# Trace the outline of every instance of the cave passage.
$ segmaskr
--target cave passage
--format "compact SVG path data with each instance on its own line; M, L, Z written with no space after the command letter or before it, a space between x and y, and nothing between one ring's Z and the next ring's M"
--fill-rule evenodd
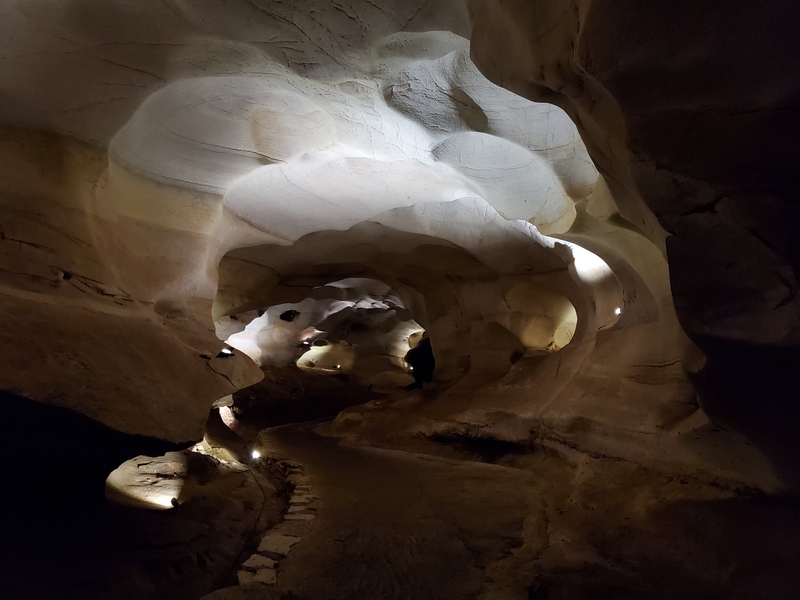
M23 600L717 600L796 599L800 585L800 461L796 367L800 364L800 217L797 201L800 71L799 2L731 0L722 11L709 2L578 0L148 0L2 0L0 45L0 411L8 540L1 543L0 596Z
M217 320L217 333L226 343L244 352L260 364L265 376L261 382L234 393L230 410L237 419L252 426L266 427L336 416L343 409L388 395L407 386L413 386L416 378L432 381L434 359L430 341L396 292L380 281L364 278L348 278L307 289L308 297L299 302L278 304L237 312L233 309Z

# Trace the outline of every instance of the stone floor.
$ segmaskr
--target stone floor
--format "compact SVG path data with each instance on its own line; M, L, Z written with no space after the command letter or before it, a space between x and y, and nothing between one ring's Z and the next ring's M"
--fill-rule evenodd
M295 462L296 491L282 523L264 537L257 553L242 566L240 585L207 595L208 600L260 599L343 600L450 600L602 599L735 598L743 600L792 598L800 583L800 512L794 506L749 498L690 479L644 471L635 465L585 457L570 462L556 456L539 456L539 463L522 469L392 450L347 445L315 434L310 424L270 429L261 434L259 442Z

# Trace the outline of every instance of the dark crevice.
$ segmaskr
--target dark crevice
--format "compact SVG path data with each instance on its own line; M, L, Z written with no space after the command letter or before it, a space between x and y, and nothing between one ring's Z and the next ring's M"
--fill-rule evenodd
M34 401L9 392L0 392L0 398L4 411L0 434L3 440L5 456L18 458L6 461L6 476L22 494L4 494L3 501L5 507L24 520L24 515L36 515L34 525L62 519L67 512L73 517L78 513L94 511L105 503L105 480L109 473L125 461L139 455L156 456L186 448L193 442L175 443L154 438L120 432L75 411ZM15 519L11 526L11 532L20 521ZM28 529L32 524L28 523L23 526Z
M300 423L335 417L344 409L383 397L383 395L372 391L346 374L322 374L303 371L293 366L280 368L270 368L265 371L266 377L259 383L234 393L232 411L237 420L249 426L260 429L294 423Z
M501 459L510 455L520 455L531 454L533 450L533 445L487 437L472 437L467 435L451 433L434 434L427 439L431 441L456 447L467 455L478 461L488 463L496 463Z
M284 321L289 322L293 322L300 314L300 312L296 310L287 310L280 315L279 318Z
M727 198L727 196L719 196L706 203L701 204L683 213L683 216L686 216L698 214L717 214L717 207L721 202Z

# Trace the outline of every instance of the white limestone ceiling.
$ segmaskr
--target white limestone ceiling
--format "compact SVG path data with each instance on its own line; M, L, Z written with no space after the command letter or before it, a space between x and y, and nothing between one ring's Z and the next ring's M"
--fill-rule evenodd
M414 381L403 358L412 347L412 342L424 332L397 293L384 283L368 278L348 278L311 289L309 297L299 302L273 305L239 331L226 338L227 344L247 354L262 368L283 367L296 364L301 369L329 374L348 374L360 380L366 385L406 385ZM219 332L225 331L227 323L223 318Z
M573 201L587 196L598 178L573 124L563 112L552 107L538 108L487 82L469 62L467 41L445 32L424 34L424 42L442 51L461 46L438 60L403 55L385 63L386 41L373 56L371 48L363 57L362 72L342 81L320 81L301 76L265 58L252 73L195 77L176 80L149 97L110 143L110 156L125 166L155 180L225 196L225 205L238 217L259 228L292 241L320 228L344 229L385 210L433 199L448 201L472 194L482 198L507 218L529 220L546 232L566 232L575 215ZM492 117L491 124L484 110L464 89L483 101ZM413 42L416 35L404 34L403 39ZM433 80L431 72L446 80ZM417 70L429 76L420 79Z
M405 311L401 301L388 290L385 296L373 296L359 283L373 281L366 279L352 279L354 287L344 289L357 292L343 298L337 293L337 286L329 284L315 289L313 296L296 303L284 303L271 306L261 315L249 322L242 330L227 337L225 342L250 356L260 366L285 366L292 363L299 355L297 348L306 351L316 339L328 339L326 332L331 330L330 324L322 325L331 317L348 310L370 310L391 311L397 309L406 312L409 321L411 312ZM289 311L296 311L296 317L288 321L280 316Z
M120 2L74 1L66 4L43 1L6 3L1 15L19 34L0 42L0 108L6 122L52 129L108 147L111 171L129 170L150 180L222 198L222 217L254 226L269 242L290 243L318 230L344 230L396 208L462 200L467 211L455 218L463 229L483 226L486 214L533 223L531 244L542 245L541 233L565 233L576 216L574 204L591 194L598 177L573 123L561 109L527 101L484 79L469 59L467 8L459 1L374 3L359 0L334 4L307 0L286 6L278 2L238 2L160 1L141 6ZM214 254L254 242L253 231L229 222ZM433 235L461 235L447 226ZM170 201L162 197L144 200L158 205ZM169 207L154 207L154 212L169 214ZM484 237L478 245L486 253Z
M98 166L81 189L80 215L91 235L104 279L174 324L185 321L210 326L211 300L220 288L215 317L304 299L288 296L291 277L326 275L320 286L336 277L379 276L399 292L425 297L408 308L430 334L443 374L458 372L468 344L493 356L508 370L511 363L500 354L512 348L558 349L570 339L582 340L615 323L620 287L602 259L602 278L585 278L568 245L551 236L569 232L582 207L598 187L598 175L572 122L561 109L521 98L486 80L470 61L468 16L460 0L332 3L310 0L288 3L235 0L153 0L149 2L15 0L0 7L0 19L12 34L0 40L0 114L5 124L48 129L98 145ZM220 276L219 262L228 252L261 245L269 252L253 265L235 265L237 271ZM501 308L482 315L483 298L470 298L469 280L499 282L484 304ZM489 342L496 328L514 329L500 352ZM536 295L526 285L549 290Z
M618 322L622 298L619 282L604 259L569 242L561 243L538 233L532 224L504 219L478 198L466 198L451 202L433 202L393 209L343 232L325 231L305 236L289 247L270 245L240 249L229 254L221 263L221 286L218 298L219 314L236 314L256 306L272 306L267 313L294 307L309 319L313 312L308 304L315 286L324 284L333 273L368 273L390 285L399 292L409 287L418 297L405 293L410 314L430 336L437 365L437 382L453 382L465 374L465 357L473 356L472 364L491 368L494 377L502 376L510 368L509 353L558 351L576 336L579 341L593 338L597 329L611 326ZM250 324L247 331L227 339L229 343L264 364L290 361L300 341L296 332L286 337L285 332L293 327L305 330L305 322L288 327L278 322L279 337L271 334L273 320ZM328 363L349 369L346 349L325 352ZM508 338L509 344L490 350L494 333ZM305 355L297 364L321 364L320 360ZM264 329L269 339L262 345L256 339ZM238 275L244 266L251 277L246 282Z
M383 0L379 3L356 0L329 2L317 0L294 0L290 3L271 0L151 0L143 3L118 0L9 0L0 4L0 20L5 34L0 39L0 113L7 122L30 127L45 128L105 146L150 94L179 78L206 75L256 73L264 63L275 62L311 79L345 79L360 69L368 49L380 39L399 31L450 31L468 37L470 26L467 11L461 0Z
M223 197L226 213L268 235L271 243L293 244L316 231L346 231L369 220L395 231L431 237L442 245L463 248L497 275L517 275L565 269L572 257L568 248L543 234L567 232L576 216L575 204L589 197L599 178L573 123L561 109L527 101L487 81L470 62L468 41L451 32L431 31L423 33L392 33L349 53L347 67L335 74L291 68L253 46L202 40L180 50L180 58L171 60L169 70L173 81L149 97L111 141L110 156L115 162L150 179ZM581 332L616 323L615 309L620 303L616 280L606 266L610 300L597 301L594 281L575 280L587 288L580 294L573 284L564 300L573 314L557 348L570 339L575 329L574 303L584 305ZM318 247L305 265L324 260L326 253ZM539 336L550 341L562 321L556 316L554 328ZM228 247L253 244L229 235ZM394 240L391 250L397 252L409 240ZM530 342L532 346L551 347L552 341ZM435 266L444 274L450 265ZM604 313L596 323L594 312Z

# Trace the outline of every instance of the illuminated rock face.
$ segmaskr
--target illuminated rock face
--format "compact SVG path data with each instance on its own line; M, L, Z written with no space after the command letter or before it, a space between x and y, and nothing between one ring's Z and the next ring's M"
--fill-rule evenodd
M414 382L404 358L422 336L423 330L400 299L387 285L375 280L355 278L331 283L311 291L312 296L298 303L274 305L246 325L243 330L226 337L227 343L245 353L263 368L297 366L307 372L353 375L366 386L393 384L397 386Z
M3 138L5 304L21 317L3 331L3 345L14 358L1 387L80 411L123 431L180 441L198 438L209 402L257 380L260 374L235 358L213 364L220 346L210 335L210 302L217 288L217 265L225 252L257 244L290 245L307 235L349 229L371 219L404 234L421 234L491 261L480 277L492 272L515 277L532 270L567 269L570 254L536 232L564 232L575 218L575 203L590 195L598 176L573 125L560 109L528 102L486 81L469 61L466 11L458 5L431 7L401 4L380 11L368 3L356 3L350 12L313 4L293 7L290 20L275 6L213 4L141 9L115 3L84 6L75 13L53 6L41 14L13 4L5 8L5 22L32 53L8 39L0 106L6 128ZM556 336L564 344L577 319L567 300L542 291L537 325L524 316L503 324L535 346L556 330L563 311L571 324ZM461 319L481 318L481 307L471 306ZM325 34L316 25L323 10L331 27ZM507 259L508 237L523 254ZM33 133L33 127L53 130L62 135ZM207 19L220 28L215 33L204 30ZM442 262L432 270L442 274L452 266ZM494 230L491 241L482 230L488 222ZM557 315L542 317L552 304ZM101 146L83 146L76 138Z
M162 457L155 458L140 456L125 462L109 475L106 485L106 495L111 499L122 504L154 510L167 510L179 506L189 472L188 465L191 453L172 452ZM206 470L213 468L207 466Z
M20 0L1 9L7 34L0 43L0 160L3 219L0 240L3 309L15 316L0 336L5 362L0 386L31 399L76 410L121 431L179 442L199 439L211 402L258 381L270 365L353 371L366 385L410 382L403 358L411 337L425 331L436 359L434 385L442 397L410 419L424 429L458 421L531 432L533 425L601 450L636 455L652 436L701 430L704 422L680 365L686 341L674 315L661 225L679 235L669 240L682 307L701 286L684 266L725 205L710 184L683 168L666 171L647 166L664 155L685 162L684 146L657 151L669 132L668 93L659 96L662 127L635 112L630 84L603 75L636 71L585 62L622 10L607 15L596 9L579 36L574 15L550 2L439 2L291 2L155 2L145 7L123 2L40 3L33 7ZM706 264L714 290L736 280L726 318L708 317L711 298L699 312L682 311L693 333L738 330L737 301L753 307L742 290L753 264L719 276L717 259ZM790 340L795 297L780 305L748 341ZM334 335L329 351L297 349L321 331ZM360 304L369 296L393 314L384 322ZM737 253L780 255L780 251L751 244ZM213 330L215 320L219 336L239 351L227 356ZM358 336L343 330L357 321L371 333ZM385 289L378 294L353 281L378 281ZM734 215L738 206L722 224L742 232ZM641 55L658 67L657 47ZM279 318L288 309L300 312L297 322ZM779 298L768 287L758 302ZM646 47L649 42L639 35L625 38ZM707 157L696 164L712 169L715 159Z
M2 388L33 399L76 410L119 431L184 443L201 437L210 402L260 377L258 371L245 360L220 361L214 358L222 344L209 332L208 315L213 288L208 279L208 252L213 243L206 227L219 213L196 196L174 194L171 206L147 214L141 199L164 199L164 188L123 173L123 180L115 180L103 152L63 137L26 130L4 128L2 144L2 238L1 245L3 325L0 341L3 351Z
M729 2L722 12L697 3L574 1L481 0L474 4L471 55L486 77L532 100L553 102L571 115L614 196L622 216L641 229L652 241L666 243L675 302L683 327L707 356L693 367L704 407L716 419L747 434L796 476L800 462L791 425L797 417L794 366L799 358L800 300L797 275L800 255L793 233L798 224L794 184L800 164L793 149L798 133L799 84L793 74L800 61L795 32L798 9L774 3Z
M587 4L546 0L541 2L483 0L476 5L472 55L486 76L530 99L551 101L568 111L578 125L593 158L604 173L623 215L654 239L665 237L659 225L667 232L676 297L686 326L698 335L763 344L796 344L799 329L797 287L792 268L796 257L786 238L787 194L798 165L795 153L790 151L797 133L797 121L788 115L797 104L797 83L788 72L800 60L787 18L767 6L738 2L727 6L724 16L686 1L675 5L657 2L640 9L635 3L598 1ZM741 86L741 72L753 73L750 85ZM704 260L690 269L686 265L700 255Z

